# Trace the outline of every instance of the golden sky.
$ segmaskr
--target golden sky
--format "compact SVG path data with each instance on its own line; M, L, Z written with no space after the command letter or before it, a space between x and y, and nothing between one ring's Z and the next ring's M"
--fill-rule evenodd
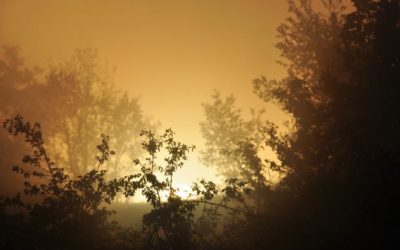
M202 145L199 123L204 118L201 103L209 101L214 89L224 94L234 94L237 98L237 102L246 112L251 107L266 107L268 117L272 120L278 120L282 118L273 107L263 105L252 92L251 80L261 75L271 78L281 78L284 74L284 69L275 62L279 59L279 52L274 46L277 42L275 29L287 16L287 3L283 0L65 0L0 0L0 44L19 45L23 56L27 58L27 63L46 67L50 63L56 63L64 61L70 57L76 48L94 47L98 49L100 57L116 67L115 81L118 87L127 91L133 96L141 96L140 102L145 112L161 122L163 128L172 127L177 133L177 137L188 144ZM210 178L214 177L214 172L198 165L195 154L190 161L192 165L179 176L181 182L188 183L195 177L204 176Z

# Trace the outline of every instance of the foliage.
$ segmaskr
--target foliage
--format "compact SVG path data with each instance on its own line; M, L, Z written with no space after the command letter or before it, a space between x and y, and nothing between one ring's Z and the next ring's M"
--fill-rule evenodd
M283 64L287 69L287 77L279 81L261 77L253 81L254 91L262 100L280 105L293 119L293 128L285 135L277 135L275 126L266 122L263 133L266 146L274 150L278 159L273 166L285 171L286 177L272 190L265 187L254 200L260 202L261 212L256 220L247 217L248 224L238 232L235 226L227 231L229 247L233 249L256 248L260 241L274 249L291 249L298 247L316 249L329 249L365 247L388 248L396 245L396 235L399 218L396 199L399 195L397 185L400 175L398 168L400 163L398 147L400 136L398 95L400 91L399 78L400 6L398 1L352 1L355 9L346 15L341 1L321 1L326 9L316 12L310 0L288 1L291 15L278 29L280 41L277 46L284 58ZM240 155L244 162L248 161L243 168L252 169L260 163L258 143L234 143L243 152L248 152L247 156ZM221 116L221 128L229 121L229 116ZM213 143L213 138L208 136L207 141ZM219 103L215 103L213 108L218 108ZM207 120L214 121L209 115Z
M282 39L278 46L287 60L288 78L281 81L270 81L265 78L254 80L254 88L259 97L266 101L275 101L294 118L294 132L281 143L277 152L280 160L284 166L290 169L290 173L281 184L281 189L286 191L280 197L287 197L291 204L296 204L297 209L288 214L299 231L308 232L301 235L297 232L286 233L293 238L303 235L303 242L307 242L308 247L317 248L325 248L329 244L332 248L373 246L380 248L390 248L395 242L398 220L398 206L394 200L399 196L397 185L400 174L398 170L399 161L397 145L400 137L399 120L400 109L397 103L399 91L399 71L400 8L399 1L353 1L356 10L344 16L340 1L327 1L327 16L312 10L310 1L300 1L298 5L290 2L290 9L293 16L278 29ZM274 215L270 220L274 221L278 216Z
M24 185L24 195L19 194L13 198L2 197L2 217L5 221L1 229L2 235L0 244L5 248L24 248L28 242L33 249L87 248L94 249L100 248L115 247L120 243L113 240L116 234L122 234L123 230L113 222L106 221L112 212L101 206L112 201L119 187L117 182L107 182L105 178L106 170L98 170L94 169L81 176L72 179L48 157L39 123L32 124L25 122L21 116L17 116L12 119L5 120L2 126L14 135L23 134L25 142L29 143L32 149L32 154L28 154L23 157L23 162L27 167L14 166L13 171L23 176L25 180ZM104 136L102 142L98 147L100 155L98 157L98 168L102 166L111 153L108 147L108 137ZM14 208L15 218L5 216L4 207Z
M186 158L187 152L194 149L194 147L179 143L173 140L173 134L172 130L167 130L162 136L158 137L150 131L143 131L141 135L146 137L147 140L142 144L144 148L149 154L145 161L135 160L135 163L140 166L141 173L124 177L123 181L126 185L124 192L126 196L133 196L136 190L141 189L142 193L153 208L149 213L144 215L143 220L143 231L145 235L145 245L151 249L193 249L191 237L192 237L192 227L195 205L190 203L184 202L176 195L176 191L173 185L173 175L177 170L183 166L183 162ZM156 162L157 154L164 145L169 155L164 159L167 165L163 166ZM157 172L165 177L164 179L159 179L156 174ZM163 199L167 192L166 202Z
M134 161L141 169L140 173L124 177L119 181L125 184L123 191L127 197L134 196L136 191L140 190L152 206L152 210L143 216L144 247L152 249L208 249L217 244L215 226L218 221L223 221L223 215L219 214L220 209L231 211L230 218L238 218L244 213L253 213L254 208L246 204L245 197L252 191L245 182L234 179L227 180L226 187L221 189L222 199L218 202L213 200L218 193L217 186L213 182L202 180L198 183L193 183L192 189L193 193L187 198L179 197L173 184L175 172L183 166L189 152L194 150L194 146L183 144L174 140L174 132L168 128L162 136L156 136L152 131L143 131L141 135L147 139L141 144L148 154L144 161L138 159ZM161 164L158 160L158 155L163 152L167 153ZM196 220L195 215L201 208L201 214Z
M97 157L98 165L81 175L70 177L50 160L39 125L27 123L19 116L5 121L4 126L12 135L22 134L34 151L22 159L27 166L12 168L25 179L24 192L16 197L0 197L0 242L2 248L26 248L28 243L31 248L44 249L125 249L266 249L356 249L360 248L391 249L398 247L399 204L399 171L400 107L398 103L400 75L400 2L395 0L353 1L355 10L345 15L340 1L325 0L325 12L314 11L310 0L289 1L290 18L278 29L281 41L278 45L286 62L288 77L280 81L269 80L264 77L254 80L254 91L262 100L279 104L293 119L293 129L284 135L279 135L277 125L263 121L257 116L249 121L242 119L232 96L223 101L217 93L212 104L205 104L207 119L202 125L203 133L209 143L204 154L209 154L208 164L220 167L224 175L234 174L244 178L229 178L220 189L215 183L203 180L192 185L192 195L187 198L179 197L174 186L174 174L183 167L188 154L194 147L175 141L173 132L169 129L159 136L149 130L143 131L141 135L145 138L141 148L148 153L144 159L133 160L141 172L110 180L106 179L105 163L113 157L114 151L110 150L108 136L103 134ZM143 217L143 229L139 232L123 228L107 219L111 212L101 206L111 202L119 193L132 198L139 190L153 209ZM275 187L265 178L265 167L285 175ZM266 149L273 150L278 160L264 159L261 152ZM88 126L98 118L89 120Z
M3 126L10 134L17 135L22 134L26 143L30 144L33 152L23 157L24 167L14 166L12 170L25 178L23 195L19 193L14 197L2 196L0 200L0 214L2 222L0 241L2 247L24 248L28 242L33 248L44 249L74 249L78 248L93 249L208 249L219 246L218 233L215 228L218 222L223 223L225 218L243 221L245 217L255 213L255 208L248 201L247 197L253 191L246 182L235 179L226 180L226 185L221 191L222 197L219 202L214 200L219 191L213 182L202 180L198 183L193 183L193 194L185 199L177 195L177 189L173 186L175 172L183 167L188 153L195 148L174 140L174 131L168 129L160 137L149 131L144 131L140 134L146 138L142 145L148 156L143 160L135 159L134 163L140 166L140 173L106 181L105 162L116 153L109 148L109 136L103 135L101 142L97 147L99 152L96 158L99 164L85 174L75 177L69 176L51 160L45 147L40 125L36 123L32 125L19 116L5 120ZM137 231L119 226L116 222L110 222L109 218L113 213L104 206L111 203L118 193L122 193L127 197L134 197L140 190L152 207L151 211L143 216L143 231ZM158 156L165 150L164 165L158 161ZM230 213L220 214L221 209ZM22 237L24 241L18 241Z

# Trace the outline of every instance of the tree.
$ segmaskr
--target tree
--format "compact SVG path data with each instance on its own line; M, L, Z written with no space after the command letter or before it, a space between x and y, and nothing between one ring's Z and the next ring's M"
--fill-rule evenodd
M25 110L29 119L36 119L38 116L37 111L39 110L31 107L40 107L39 102L39 98L33 98L33 96L39 97L43 89L38 80L38 75L40 77L41 69L34 67L26 67L24 58L20 56L20 49L16 47L3 46L0 50L0 119L2 120L9 116L13 113ZM11 174L7 167L11 166L19 161L22 153L29 149L22 141L9 136L5 131L0 130L0 180L0 189L3 194L10 194L16 192L16 187L9 183L16 182L22 181L16 176Z
M202 180L198 183L193 183L191 196L184 198L178 196L174 183L174 173L184 166L187 153L195 148L174 140L174 132L168 128L163 135L158 136L150 131L144 131L140 134L145 137L142 147L148 154L144 160L135 159L134 163L140 166L140 173L129 175L107 181L105 163L116 153L109 148L109 137L103 134L101 142L97 147L99 152L96 157L97 164L81 176L71 177L53 162L45 145L40 124L25 122L20 115L4 121L3 126L10 134L17 136L21 134L32 150L32 154L26 154L22 160L26 167L14 166L12 170L24 178L23 194L19 193L15 196L0 196L0 247L26 248L29 243L30 247L44 249L74 249L79 248L96 249L209 249L213 247L218 249L219 243L215 227L218 221L222 223L224 215L220 213L221 209L229 211L229 218L238 222L254 213L254 208L246 202L245 196L252 191L245 182L234 179L226 180L226 186L220 191L223 195L220 201L213 200L219 191L213 182ZM127 197L132 197L140 190L151 205L153 210L143 216L143 231L137 231L119 226L116 222L110 222L109 217L113 212L102 206L111 203L118 193L122 193ZM162 164L158 159L158 154L165 150L167 154ZM201 209L201 215L195 220L195 212Z
M353 1L355 9L346 15L341 1L323 1L325 8L322 12L314 10L311 0L289 1L290 18L278 28L280 41L277 46L281 51L287 71L287 77L279 81L262 77L254 80L254 91L262 100L280 105L293 119L293 127L286 135L280 136L271 124L267 123L264 130L265 146L273 148L278 158L277 168L286 170L286 176L272 192L266 189L262 195L265 202L257 220L249 223L240 235L234 234L230 239L230 245L237 249L255 247L262 242L272 248L291 249L298 247L317 249L329 249L365 247L388 248L396 246L396 228L399 221L399 208L397 204L400 159L398 150L400 109L398 103L400 69L399 71L400 8L399 1ZM240 148L245 149L250 144L239 144ZM249 162L246 166L250 170L253 165ZM242 238L251 240L243 244Z
M113 152L108 149L108 136L103 136L103 140L98 147L100 153L97 157L98 167L76 178L71 178L59 167L51 159L44 144L44 140L39 123L32 124L25 122L21 116L17 116L4 121L3 126L10 134L17 135L22 134L26 143L30 144L33 153L23 156L23 162L27 167L14 166L13 171L23 176L24 180L24 193L11 198L2 196L0 198L1 217L0 246L6 248L23 249L27 247L37 249L74 249L78 248L93 249L107 249L124 248L124 237L117 238L118 234L128 233L114 222L107 221L112 212L101 206L112 201L121 185L117 182L107 182L105 178L106 170L100 168Z
M184 165L187 153L195 148L175 141L173 130L167 130L163 135L158 136L149 130L141 133L147 139L142 144L143 149L149 156L143 160L134 161L140 166L140 173L127 175L123 171L117 179L106 169L113 165L106 163L111 162L119 166L122 164L114 159L119 152L110 149L112 141L119 142L108 136L102 135L101 144L88 148L96 136L94 132L116 129L116 136L125 137L133 132L127 131L129 122L138 122L132 119L129 103L135 104L135 100L131 100L125 95L115 94L113 84L97 76L99 70L92 50L77 52L76 58L63 65L52 68L47 76L46 84L35 83L22 89L13 89L16 93L43 97L30 104L38 117L41 110L46 110L44 103L53 107L63 103L58 109L49 109L43 118L58 118L44 127L52 132L44 134L39 123L31 124L18 115L11 119L6 119L3 125L11 135L23 135L25 142L29 144L33 153L23 156L23 166L13 166L13 170L22 178L23 190L15 196L0 196L0 216L1 224L0 245L5 248L10 246L24 248L28 244L35 248L51 249L63 247L67 249L83 248L92 249L104 248L119 249L131 248L158 249L203 249L218 248L219 242L215 228L218 222L222 223L232 218L236 221L243 220L243 213L253 213L253 208L243 196L251 191L245 182L235 179L227 180L226 187L221 190L222 198L218 200L213 200L218 191L214 183L203 180L193 185L193 195L188 198L179 197L173 181L174 173ZM101 207L122 194L131 199L137 191L141 191L153 208L143 219L144 228L142 232L126 229L108 219L113 212ZM71 172L78 165L86 159L88 165L79 172ZM166 152L165 164L159 163L157 156L162 150ZM16 105L7 104L14 112L27 108ZM62 148L56 144L68 137L72 139ZM115 146L123 151L129 143L121 140L122 145ZM6 148L14 139L8 136L4 143ZM138 148L131 148L131 155L138 155ZM67 160L65 152L69 153L76 162ZM96 147L101 153L94 157ZM83 149L94 155L82 154ZM219 210L227 210L231 212L221 214ZM119 131L123 124L127 125L123 131ZM63 165L56 164L59 160ZM99 119L105 123L99 124ZM130 127L135 132L136 127Z
M23 65L23 60L18 54L18 50L11 48L5 48L5 59L0 63L0 67L3 72L1 82L7 89L2 110L4 116L17 113L27 116L29 120L36 120L45 126L45 138L52 150L52 157L62 166L69 166L66 170L71 174L78 175L83 173L95 163L94 157L96 146L101 134L105 133L111 136L110 144L119 154L109 162L109 176L115 177L124 175L129 169L128 163L131 156L136 157L141 153L140 142L126 139L135 138L143 128L156 128L144 114L139 104L138 98L130 98L128 94L117 89L114 84L112 72L108 66L100 64L99 58L96 50L92 49L77 50L70 60L57 66L51 66L45 76L44 82L37 80L36 76L40 71L35 68L31 69Z
M141 151L140 142L132 140L127 142L126 138L135 138L145 127L149 128L153 127L143 113L138 103L138 99L129 98L127 93L123 93L115 88L111 74L107 67L102 67L98 62L97 51L90 49L77 50L75 55L65 64L51 69L47 79L48 85L54 89L67 89L72 93L65 101L63 108L58 110L65 116L55 123L53 128L54 134L51 138L51 143L57 150L57 159L60 164L73 167L69 170L76 175L80 173L93 164L94 160L91 156L95 153L96 138L103 133L107 133L112 138L110 143L119 154L108 163L109 175L114 177L121 176L128 170L130 156L137 157Z
M203 107L206 120L200 123L202 136L206 141L205 149L201 153L201 158L204 164L211 167L216 167L221 176L228 179L235 178L240 178L251 179L252 173L249 176L247 165L248 162L244 162L243 154L248 154L249 150L246 152L242 151L239 144L251 146L247 140L252 140L253 146L260 147L263 140L260 133L263 123L262 119L263 111L257 112L251 109L251 117L248 121L242 118L242 111L235 106L235 99L233 95L223 99L218 91L212 97L212 103L204 103ZM260 168L259 172L267 170L266 167L261 166L261 162L257 163L254 162L254 168Z
M309 246L326 248L328 243L334 248L346 246L373 246L381 248L389 247L395 244L396 225L399 221L398 206L394 200L399 195L397 185L399 178L398 166L400 162L397 145L399 140L399 107L396 103L399 92L399 68L400 8L399 1L353 1L355 10L347 15L343 14L340 1L325 1L328 15L324 15L313 10L310 1L301 1L297 6L293 1L289 1L290 10L293 15L287 22L278 29L282 39L278 45L287 61L288 77L281 81L268 81L265 77L254 81L255 91L262 100L278 102L294 119L296 129L281 145L278 155L282 165L292 170L281 184L283 190L291 190L286 193L296 205L297 210L289 213L293 220L293 224L301 227L302 231L318 235L320 242L314 242L309 238ZM305 229L303 223L308 225Z
M150 131L143 131L141 135L146 137L142 145L148 156L143 160L134 160L140 166L141 172L123 177L119 182L125 185L123 191L127 197L133 197L137 191L141 191L151 205L153 210L143 216L143 249L209 249L218 245L215 227L218 221L224 222L220 210L226 210L233 212L229 218L243 219L237 213L253 213L253 208L246 203L243 195L251 192L245 182L232 179L226 181L226 185L220 192L214 182L202 180L198 183L193 183L191 194L187 198L180 197L174 184L174 176L177 171L184 166L188 153L195 148L174 140L174 132L169 128L161 135L157 135ZM221 192L223 198L219 201L215 201L214 197ZM158 159L160 152L165 152L167 156L162 160ZM200 214L195 218L195 213Z

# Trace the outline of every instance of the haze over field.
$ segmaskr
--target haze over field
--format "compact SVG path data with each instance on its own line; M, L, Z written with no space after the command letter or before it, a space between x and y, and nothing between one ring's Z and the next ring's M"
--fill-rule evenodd
M239 1L235 0L211 1L70 1L13 1L1 0L0 5L0 42L5 45L18 45L21 49L21 54L29 65L38 65L45 68L50 64L58 64L68 59L76 49L89 47L97 49L102 62L108 61L111 66L115 66L115 82L118 88L128 91L132 97L140 96L139 103L146 114L161 122L161 128L173 128L179 139L189 144L195 144L198 148L191 156L186 168L179 173L179 182L190 185L192 181L201 176L210 179L215 178L215 171L198 163L198 153L204 142L201 136L199 124L204 118L202 103L211 101L211 96L216 89L224 95L235 94L238 106L243 109L245 116L249 115L249 107L266 108L267 118L278 123L285 119L277 108L271 105L267 106L253 94L251 80L264 74L270 78L281 78L285 70L275 62L279 59L279 52L275 47L277 40L276 27L286 18L288 4L284 1Z
M399 249L400 184L400 0L49 0L0 0L0 207L0 249L171 250L318 249Z

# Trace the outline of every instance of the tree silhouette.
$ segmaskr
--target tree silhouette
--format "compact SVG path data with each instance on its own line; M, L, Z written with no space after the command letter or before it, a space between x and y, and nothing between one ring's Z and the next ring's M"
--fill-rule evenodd
M277 47L281 50L288 76L280 81L260 77L253 82L255 93L264 101L277 103L293 118L293 126L287 134L279 135L277 126L256 116L249 121L244 120L235 106L233 96L224 100L216 93L213 104L205 104L206 121L202 123L203 134L208 142L203 158L210 156L205 163L220 167L222 175L240 177L227 179L220 190L215 183L204 180L194 183L189 198L179 197L174 179L175 173L182 168L189 152L195 148L175 140L173 131L169 128L162 136L145 129L141 134L145 139L141 145L146 154L133 162L141 171L116 178L106 178L107 163L116 155L111 144L113 139L103 134L99 145L86 150L85 157L78 156L64 165L70 169L83 163L83 174L69 175L50 159L39 124L26 123L20 115L6 120L3 125L13 136L21 133L33 152L23 157L24 167L16 166L12 169L24 178L24 194L0 197L0 248L65 249L336 249L356 249L360 248L397 249L400 217L398 201L400 154L398 144L400 137L400 106L397 101L400 90L400 0L353 0L354 10L346 14L340 0L323 0L325 10L318 12L313 8L311 0L289 1L290 18L278 28L280 40ZM69 65L52 69L47 82L60 87L75 84L70 90L76 95L63 96L69 111L62 124L66 130L57 130L61 139L84 130L84 142L90 146L93 139L114 125L97 126L99 120L106 121L121 96L113 93L113 88L107 78L98 78L92 51L80 51ZM120 194L133 198L140 191L152 208L143 218L143 229L139 231L123 228L109 220L110 211L103 207ZM12 55L0 65L0 69L15 69L11 65L19 65L14 71L23 79L33 79L33 71L25 71L11 49ZM267 167L285 176L278 184L273 185L264 174ZM76 150L84 147L75 139L70 141L71 155L80 154ZM274 150L277 160L263 159L262 153L264 149ZM23 89L29 89L31 85L18 85ZM121 118L130 117L125 112L120 113ZM91 164L90 157L94 158L98 164ZM110 122L120 121L117 115Z
M123 191L127 197L134 196L139 189L152 206L152 210L143 216L143 248L148 249L208 249L218 246L217 234L214 228L217 222L224 223L224 216L219 210L230 211L229 218L243 219L243 214L254 214L253 206L247 204L244 196L252 191L245 182L234 179L227 180L224 188L218 190L215 183L203 180L198 183L193 183L192 192L187 198L177 196L177 190L174 186L174 174L183 166L189 152L194 150L194 146L190 146L174 140L174 132L168 128L163 135L158 136L150 131L143 131L141 135L146 138L142 145L148 155L143 161L138 159L134 162L140 166L141 172L134 175L126 176L118 181L125 184ZM161 162L158 158L163 151L167 155ZM215 197L220 192L223 198L216 202ZM196 212L201 214L195 219Z
M288 78L278 82L261 78L254 81L255 92L265 101L275 101L294 118L295 132L281 144L278 154L282 164L292 170L281 184L292 203L296 204L296 210L289 211L294 225L304 233L292 232L289 237L301 235L309 247L320 248L331 248L365 246L381 248L389 248L395 244L398 220L398 207L395 200L398 195L396 184L399 179L398 167L399 163L397 144L399 138L399 105L395 104L399 91L399 34L400 9L399 1L353 1L355 8L354 12L344 15L339 1L326 1L327 15L320 14L312 10L310 1L300 1L299 6L290 0L289 4L293 17L278 29L282 39L278 46L287 60Z
M26 122L18 115L13 118L4 120L3 126L9 133L16 136L21 134L32 149L32 153L24 156L22 160L26 167L14 166L12 170L24 177L23 194L19 193L15 196L0 196L0 247L22 249L28 246L36 249L187 249L205 249L218 248L219 244L217 231L213 228L217 222L223 223L227 219L234 219L235 223L255 214L255 210L245 197L252 192L247 183L236 179L227 180L225 187L221 189L222 199L214 200L219 191L213 182L202 180L198 183L193 183L192 193L188 198L179 197L174 184L174 173L183 167L189 151L193 150L195 146L188 146L174 139L174 133L170 128L159 136L150 131L144 131L140 134L146 138L141 145L148 154L143 160L135 159L134 163L140 166L140 172L132 175L127 175L117 179L107 180L106 162L116 153L109 146L109 136L103 135L101 142L97 147L99 152L96 157L97 165L80 176L70 176L52 161L45 145L40 124ZM119 226L116 222L110 220L110 215L114 213L106 208L120 192L127 197L134 197L139 190L152 206L152 210L143 216L143 229L139 231ZM167 156L160 162L158 158L164 150ZM228 211L228 214L221 214L221 210ZM225 225L232 226L231 222ZM195 213L199 214L195 219Z
M295 248L330 249L363 247L390 248L397 245L396 236L399 216L396 198L399 194L396 185L399 180L399 154L397 143L399 139L399 106L397 102L399 91L399 62L400 8L399 1L353 1L355 11L345 14L341 1L323 1L325 8L321 13L313 9L311 1L289 1L290 18L278 28L280 41L277 46L285 59L282 63L287 69L288 76L281 81L269 80L264 77L254 80L254 91L264 101L277 103L293 118L293 126L287 135L277 135L275 126L267 122L264 127L265 146L274 150L279 160L270 165L286 173L285 177L275 188L265 188L255 199L261 207L256 221L249 217L239 233L232 234L226 245L228 249L262 248L267 245L273 249L291 249ZM243 153L248 149L249 154L242 154L241 158L247 160L246 168L251 169L258 165L261 159L257 156L258 144L249 139L249 143L236 143ZM230 119L221 117L222 124Z
M112 212L101 206L112 201L120 187L118 182L107 182L105 178L106 170L100 168L113 152L108 149L108 137L104 136L102 142L98 147L99 151L97 168L73 179L66 174L63 169L58 167L50 158L46 148L39 123L32 124L25 122L21 116L17 116L12 119L5 120L2 126L14 135L22 134L26 143L30 144L33 153L23 156L23 162L27 167L14 166L13 171L24 176L24 194L18 193L14 198L1 197L2 216L0 244L3 248L23 249L27 247L35 249L94 249L115 248L124 245L115 241L115 235L124 232L118 225L107 220ZM10 217L6 209L12 209Z

